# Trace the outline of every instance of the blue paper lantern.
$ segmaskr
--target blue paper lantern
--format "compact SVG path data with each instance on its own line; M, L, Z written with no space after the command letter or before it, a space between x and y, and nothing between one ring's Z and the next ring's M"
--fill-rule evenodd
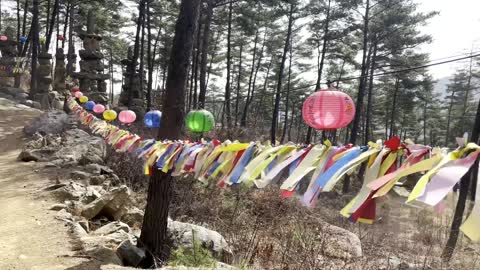
M162 113L161 112L157 110L154 110L149 112L144 115L144 125L150 128L156 128L160 127L160 122Z
M92 111L94 106L97 104L93 101L89 101L85 103L85 108L90 111Z
M20 37L19 41L22 43L25 43L27 39L28 38L21 36L23 37Z

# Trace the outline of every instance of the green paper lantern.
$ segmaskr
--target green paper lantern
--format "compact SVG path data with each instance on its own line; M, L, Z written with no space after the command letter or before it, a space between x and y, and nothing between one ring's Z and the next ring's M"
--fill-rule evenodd
M211 130L214 126L215 122L214 117L209 111L205 110L195 110L189 112L186 117L186 126L191 132L198 133L207 132Z

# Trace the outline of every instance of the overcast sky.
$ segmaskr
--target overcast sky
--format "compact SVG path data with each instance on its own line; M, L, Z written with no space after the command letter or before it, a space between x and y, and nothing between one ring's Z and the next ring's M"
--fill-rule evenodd
M420 4L419 11L437 11L441 13L430 20L428 25L422 29L423 31L433 36L433 43L423 46L423 51L431 53L431 59L434 60L464 53L469 53L473 45L473 50L477 52L480 51L480 0L414 0ZM461 63L448 64L431 67L430 70L434 78L438 79L443 77L450 76Z

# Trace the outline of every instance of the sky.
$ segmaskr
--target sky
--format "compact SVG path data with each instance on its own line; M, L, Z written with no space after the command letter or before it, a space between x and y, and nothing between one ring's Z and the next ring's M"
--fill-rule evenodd
M471 53L472 47L474 52L480 52L480 0L413 0L419 4L419 12L437 11L441 13L430 20L429 24L421 29L423 32L432 35L433 39L432 43L424 45L421 50L431 53L430 59L435 60L439 59L446 60L445 57L456 56L461 57L460 54ZM430 71L435 79L438 79L452 75L456 68L460 68L463 62L455 63L430 67Z

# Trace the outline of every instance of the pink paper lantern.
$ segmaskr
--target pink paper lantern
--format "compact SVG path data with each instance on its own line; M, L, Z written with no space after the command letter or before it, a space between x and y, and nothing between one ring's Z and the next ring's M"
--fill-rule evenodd
M136 119L136 113L130 110L125 110L120 112L118 118L121 123L125 124L129 124L133 123Z
M75 87L72 87L71 91L75 93L76 92L80 91L80 88L77 86L73 86Z
M83 96L83 93L79 91L76 91L78 92L74 92L76 93L74 94L76 98L79 98Z
M105 106L101 104L97 104L93 107L93 111L97 114L100 114L104 112L105 110Z
M8 37L6 36L0 36L0 41L3 41L4 42L8 40Z
M308 97L303 104L302 115L306 123L311 127L318 130L331 130L341 128L347 126L353 119L355 115L355 105L351 97L344 93L334 88L319 90Z

